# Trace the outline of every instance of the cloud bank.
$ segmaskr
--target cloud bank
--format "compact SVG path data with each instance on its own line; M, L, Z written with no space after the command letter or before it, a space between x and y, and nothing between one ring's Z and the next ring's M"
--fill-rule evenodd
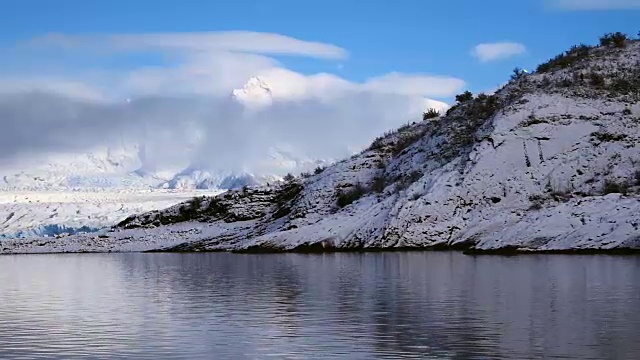
M210 52L221 51L262 54L302 55L313 57L332 59L341 59L347 57L347 52L336 45L305 41L277 34L246 31L229 31L225 32L159 33L139 34L91 35L87 36L69 35L54 33L39 37L26 42L27 45L75 48L83 48L106 49L116 52L121 51L126 52L152 50L166 52Z
M429 74L390 73L372 77L362 82L354 82L330 73L303 74L288 69L277 59L282 56L311 58L320 61L348 62L348 52L337 45L305 41L277 34L249 32L211 32L201 33L134 34L76 36L52 34L21 42L14 52L21 59L29 56L31 65L0 76L0 162L14 162L53 153L80 152L117 143L137 144L145 149L145 166L153 170L180 165L255 172L277 172L266 159L274 147L309 158L324 159L344 156L349 150L366 146L372 138L389 129L419 118L420 113L429 107L443 108L445 104L428 98L450 96L461 90L465 81L452 77ZM241 88L253 76L267 83L272 101L270 106L248 109L230 96L232 89Z
M526 48L523 44L511 42L499 42L495 43L483 43L474 47L471 54L482 62L487 62L500 60L523 54L526 52Z
M640 9L640 0L547 0L548 4L552 7L568 10L617 10Z

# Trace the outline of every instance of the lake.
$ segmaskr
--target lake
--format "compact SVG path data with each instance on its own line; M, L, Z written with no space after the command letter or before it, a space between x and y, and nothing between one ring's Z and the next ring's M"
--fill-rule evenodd
M531 255L512 257L488 256L468 256L452 252L399 252L395 253L366 253L251 255L219 253L174 254L77 254L0 256L0 359L74 358L289 359L430 359L517 359L550 358L575 359L640 359L640 256L602 256Z

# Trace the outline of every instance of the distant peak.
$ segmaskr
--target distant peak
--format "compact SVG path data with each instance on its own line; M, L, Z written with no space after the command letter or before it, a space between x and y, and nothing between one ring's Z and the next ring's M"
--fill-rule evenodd
M261 78L256 76L255 77L251 77L245 85L244 88L245 89L261 88L270 91L268 84Z
M250 78L246 84L240 89L234 89L232 92L232 97L244 105L249 108L258 108L271 105L272 103L272 93L270 87L264 80L256 76Z

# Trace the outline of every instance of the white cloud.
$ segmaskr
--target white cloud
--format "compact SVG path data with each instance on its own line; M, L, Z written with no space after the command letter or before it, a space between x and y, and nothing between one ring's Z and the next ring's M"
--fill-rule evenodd
M471 54L481 61L484 62L499 60L522 54L526 52L526 48L523 44L511 42L500 42L496 43L485 43L475 46Z
M453 77L417 74L391 73L371 78L362 83L353 83L333 74L322 73L307 75L294 72L287 69L270 55L277 54L344 60L348 51L334 45L304 41L277 34L237 31L226 32L186 33L86 36L76 36L61 34L50 34L25 42L33 48L52 48L58 53L64 49L74 52L85 52L91 49L101 51L101 56L109 56L113 53L146 53L160 52L173 61L164 65L134 67L117 73L111 72L101 75L101 79L108 79L108 91L112 94L147 96L155 94L193 94L217 96L227 95L231 89L241 87L250 77L261 76L271 85L275 96L296 99L312 97L333 97L337 90L369 91L413 96L418 95L440 97L450 96L464 86L464 81ZM66 80L77 83L87 81L76 73ZM30 72L30 78L38 78ZM342 62L336 65L343 66Z
M464 87L464 81L451 77L433 75L392 73L376 76L362 82L354 82L330 73L302 74L288 69L269 54L284 54L346 61L347 51L334 45L303 41L280 35L245 32L219 33L83 36L51 35L27 42L37 51L69 51L69 57L96 51L99 57L115 57L132 53L161 53L169 60L159 65L132 64L124 69L94 69L90 67L57 65L65 70L57 74L39 73L37 67L22 76L0 77L0 148L0 160L26 154L30 156L53 152L80 151L96 145L122 141L144 146L149 165L158 170L176 165L176 154L184 154L191 163L217 169L252 171L275 171L264 167L266 154L275 146L286 148L303 156L326 159L344 156L347 149L366 146L375 136L409 121L419 119L421 112L430 107L445 108L446 104L427 97L450 97ZM230 99L231 89L242 87L251 76L258 76L268 84L274 100L271 106L248 112Z
M119 92L137 95L172 94L197 94L217 96L223 96L229 93L231 89L242 86L249 78L260 73L280 66L276 60L262 55L228 52L214 52L202 54L190 54L182 61L170 66L161 66L134 68L120 75Z
M49 77L40 77L30 78L6 78L0 79L0 95L24 92L45 92L59 95L72 97L80 100L93 101L102 101L107 100L105 96L100 90L81 82L61 78Z
M449 77L414 74L405 74L395 72L369 79L363 86L367 90L379 92L388 92L397 94L412 95L418 95L438 97L444 97L449 96L461 89L465 85L463 80Z
M552 7L569 10L617 10L636 9L640 9L640 0L547 0L548 4Z
M348 57L346 50L334 45L315 42L304 41L278 34L243 31L223 32L160 33L150 34L129 34L94 36L77 36L53 33L31 40L28 44L39 46L61 46L70 48L87 47L102 49L108 48L114 51L140 51L144 50L161 51L218 52L222 51L239 52L260 54L301 55L312 57L332 59L340 59Z

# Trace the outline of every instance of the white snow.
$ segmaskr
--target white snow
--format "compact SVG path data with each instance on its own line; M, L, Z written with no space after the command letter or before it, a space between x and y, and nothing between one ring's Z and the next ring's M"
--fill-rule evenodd
M232 92L232 97L249 109L253 110L268 106L273 103L272 91L267 83L259 77L253 77L240 89L234 89Z
M88 227L92 229L98 229L110 226L133 214L168 207L196 196L219 194L219 190L194 191L140 190L102 190L93 189L81 191L26 191L0 192L0 237L11 237L15 235L27 236L32 235L56 235L55 232L69 232L82 227Z

